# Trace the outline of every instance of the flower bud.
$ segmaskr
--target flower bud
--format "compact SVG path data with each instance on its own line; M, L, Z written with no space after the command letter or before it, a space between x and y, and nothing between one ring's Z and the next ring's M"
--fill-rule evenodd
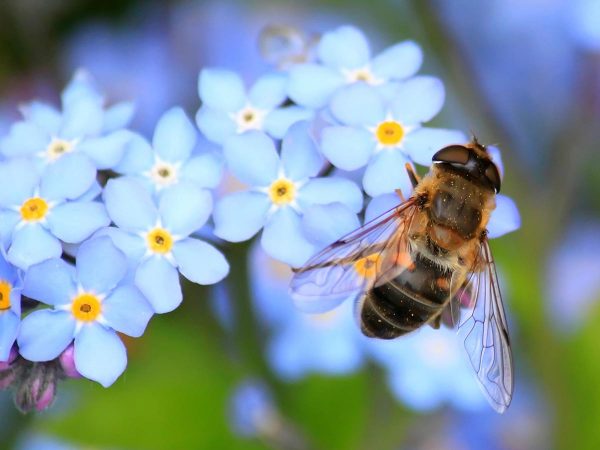
M18 356L18 352L16 348L16 346L13 346L10 351L7 361L0 361L0 372L3 371L7 370L17 357Z
M81 378L81 374L77 370L75 365L74 356L74 347L75 346L71 345L60 355L59 359L60 365L64 373L64 375L70 378Z
M46 363L33 363L28 367L23 367L20 373L23 375L15 381L16 386L15 400L16 406L24 413L29 412L33 410L42 411L51 405L56 395L56 385L58 378L57 373L59 366L53 361Z

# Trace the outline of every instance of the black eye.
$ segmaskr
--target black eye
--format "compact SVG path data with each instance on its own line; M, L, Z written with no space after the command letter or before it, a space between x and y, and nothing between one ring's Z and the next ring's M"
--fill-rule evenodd
M485 171L485 175L486 177L494 188L497 194L500 190L501 184L501 181L499 173L497 168L494 163L490 163L490 164Z
M454 163L464 165L469 161L470 154L469 149L461 145L451 145L440 150L433 156L432 161L435 162L439 162Z

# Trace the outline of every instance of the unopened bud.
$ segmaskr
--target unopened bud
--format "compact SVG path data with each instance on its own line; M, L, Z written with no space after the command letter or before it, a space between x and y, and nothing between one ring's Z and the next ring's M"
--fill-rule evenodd
M16 348L16 346L13 346L10 351L7 361L0 361L0 372L9 369L11 364L12 364L17 357L18 356L18 352Z
M56 394L56 384L58 380L57 371L59 370L55 360L47 363L31 363L31 366L22 368L21 372L22 376L15 382L16 386L15 401L17 407L23 412L29 412L33 410L41 411L50 406L54 399Z
M60 365L64 373L64 375L70 378L81 378L81 374L77 370L75 365L74 356L74 347L75 346L71 345L60 355L59 359Z

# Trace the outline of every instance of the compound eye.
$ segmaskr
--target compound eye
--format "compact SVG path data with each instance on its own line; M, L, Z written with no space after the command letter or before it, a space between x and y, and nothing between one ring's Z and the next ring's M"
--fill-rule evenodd
M500 190L501 184L501 181L499 173L497 168L495 164L491 163L490 164L485 171L485 176L489 181L494 188L497 194Z
M470 154L469 149L461 145L451 145L440 150L433 156L432 161L435 162L439 162L452 163L457 164L466 165L469 160Z

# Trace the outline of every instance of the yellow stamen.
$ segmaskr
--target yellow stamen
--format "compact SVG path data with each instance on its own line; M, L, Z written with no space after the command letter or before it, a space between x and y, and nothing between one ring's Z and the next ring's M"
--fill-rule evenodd
M403 139L405 132L402 126L398 122L392 121L387 121L380 123L376 130L376 136L380 144L387 146L396 145Z
M360 259L354 263L354 268L359 275L364 278L372 278L376 276L379 271L381 265L380 258L379 254L373 254L366 257Z
M150 250L156 253L164 254L170 252L172 248L173 244L173 239L171 235L167 230L160 228L155 228L147 234L147 244Z
M73 143L65 140L59 139L53 139L48 146L46 151L48 156L50 160L56 160L64 154L73 151Z
M100 314L102 309L101 306L101 302L96 295L88 293L82 293L73 299L71 307L72 308L72 312L75 318L80 321L90 322L96 320Z
M0 283L0 311L6 310L11 307L10 295L12 288L11 284L9 282L2 280Z
M296 192L296 188L294 184L289 180L283 178L273 182L269 188L269 195L273 203L277 205L282 205L287 204L293 201L295 197Z
M34 197L25 201L20 208L21 217L25 221L38 221L43 219L47 213L49 208L47 202L42 198L38 197Z

